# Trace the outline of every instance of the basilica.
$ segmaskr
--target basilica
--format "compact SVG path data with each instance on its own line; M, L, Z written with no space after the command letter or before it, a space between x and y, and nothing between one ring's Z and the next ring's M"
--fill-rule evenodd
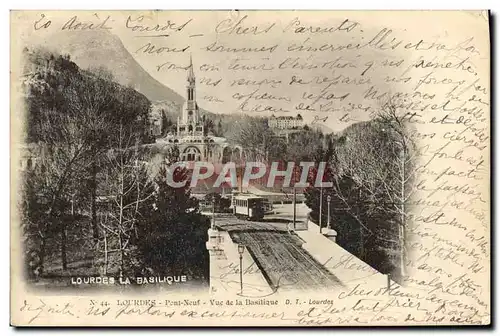
M180 160L185 162L204 161L215 163L225 163L231 160L240 160L242 154L240 145L231 145L224 137L215 137L213 134L205 132L204 125L196 99L196 81L191 58L187 76L186 90L187 98L182 108L181 116L177 120L176 131L168 134L165 137L156 139L156 144L164 148L176 145L180 152Z

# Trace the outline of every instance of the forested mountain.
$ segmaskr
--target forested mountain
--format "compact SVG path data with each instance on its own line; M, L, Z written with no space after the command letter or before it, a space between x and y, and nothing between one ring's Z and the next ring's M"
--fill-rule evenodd
M106 122L108 127L122 123L134 126L144 142L147 133L150 108L150 101L143 95L131 88L123 86L115 82L113 76L104 69L82 70L71 60L69 55L64 56L52 53L42 48L31 49L25 48L23 54L25 59L22 79L25 92L26 104L26 143L44 141L56 135L47 128L47 123L54 122L51 118L56 116L81 120L86 127L88 132L95 132L94 136L105 136L110 130L99 130L100 125ZM80 132L86 132L82 128Z

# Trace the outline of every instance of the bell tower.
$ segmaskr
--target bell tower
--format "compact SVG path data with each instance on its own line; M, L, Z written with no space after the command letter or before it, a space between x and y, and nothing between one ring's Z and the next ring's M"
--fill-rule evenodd
M186 85L187 93L187 97L183 112L182 122L186 124L196 126L199 122L199 114L198 107L196 101L196 80L193 68L192 58L190 55L190 63L188 71L187 80L187 87Z
M187 82L186 88L187 96L182 109L182 113L181 118L178 118L177 127L177 136L181 137L184 136L204 136L204 126L203 122L200 117L199 113L199 109L196 100L196 81L193 68L192 58L190 55L190 64L188 69Z

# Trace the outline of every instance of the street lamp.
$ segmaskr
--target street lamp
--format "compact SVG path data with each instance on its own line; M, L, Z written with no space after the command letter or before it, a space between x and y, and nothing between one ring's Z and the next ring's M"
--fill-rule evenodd
M293 228L295 231L296 227L296 188L294 183L293 190Z
M331 227L331 218L330 220L331 214L330 209L331 197L329 194L327 197L328 213L327 224L327 228L330 229Z
M321 233L322 225L322 214L323 196L323 187L321 183L320 190L320 196L319 213L319 225L320 231Z
M242 262L243 254L245 250L245 246L240 244L238 246L238 250L240 262L240 294L244 293L243 292L243 283L242 279L243 277L242 266Z
M213 197L212 202L212 224L211 229L214 230L216 229L215 222L215 197Z
M72 197L70 203L71 201L71 214L74 218L74 203L75 193L72 193Z
M301 180L299 180L300 176L298 175L298 171L294 170L293 173L293 228L295 231L296 227L296 195L297 197L296 183Z

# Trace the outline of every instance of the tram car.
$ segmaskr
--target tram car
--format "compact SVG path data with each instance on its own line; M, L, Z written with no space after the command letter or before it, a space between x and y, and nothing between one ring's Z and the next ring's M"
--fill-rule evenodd
M247 194L245 195L237 195L233 197L233 202L232 206L234 215L238 218L250 220L254 220L259 221L263 219L265 214L269 212L270 205L269 201L265 198Z

